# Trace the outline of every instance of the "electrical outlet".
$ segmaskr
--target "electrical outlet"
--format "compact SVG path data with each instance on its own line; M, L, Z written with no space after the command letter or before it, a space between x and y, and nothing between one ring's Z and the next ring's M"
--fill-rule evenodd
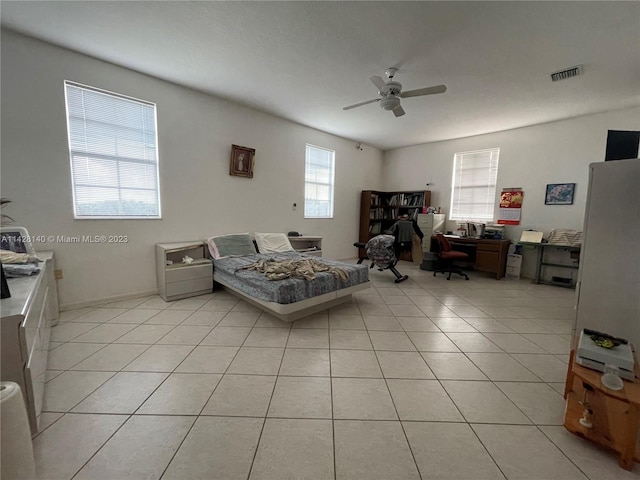
M54 271L55 277L55 279L60 280L58 279L63 279L63 273L62 269L58 269Z

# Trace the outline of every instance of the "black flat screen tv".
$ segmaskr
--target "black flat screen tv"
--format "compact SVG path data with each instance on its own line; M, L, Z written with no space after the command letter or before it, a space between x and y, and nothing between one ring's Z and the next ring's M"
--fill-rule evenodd
M628 131L608 130L605 161L627 159L633 159L638 158L640 139L640 131Z

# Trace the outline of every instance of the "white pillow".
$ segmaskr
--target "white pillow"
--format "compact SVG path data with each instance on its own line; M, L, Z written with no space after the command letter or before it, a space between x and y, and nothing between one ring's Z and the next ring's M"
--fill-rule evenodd
M257 246L260 253L272 253L279 252L294 251L288 238L284 233L255 233L254 235Z

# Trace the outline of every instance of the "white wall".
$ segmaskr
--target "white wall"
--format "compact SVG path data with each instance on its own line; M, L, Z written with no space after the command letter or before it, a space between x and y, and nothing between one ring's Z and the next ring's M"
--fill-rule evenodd
M61 305L67 307L97 300L156 291L154 243L200 239L215 234L249 231L285 232L295 230L305 234L324 236L323 247L327 258L353 258L357 254L351 243L357 240L360 190L381 187L382 152L369 146L356 150L354 141L331 135L129 70L3 30L1 55L2 195L13 201L5 211L33 235L128 235L129 243L123 245L43 243L35 245L37 250L55 250L58 267L63 269L64 278L58 282ZM74 220L73 216L63 83L66 79L157 103L162 220ZM334 219L306 221L303 216L304 188L304 159L306 142L336 150L336 182ZM254 179L228 176L231 143L256 148Z
M408 147L385 152L383 174L385 190L404 190L427 188L432 191L432 205L442 207L443 213L449 214L453 160L454 153L496 147L500 148L499 169L497 181L497 195L503 188L518 187L523 188L524 196L520 226L507 226L506 231L509 238L518 240L523 229L534 229L547 233L553 229L560 228L582 230L588 182L588 167L590 163L604 160L606 146L607 130L640 130L640 107L609 112L490 134ZM573 205L545 206L544 201L546 185L552 183L576 183L576 187ZM533 276L533 255L526 255L524 261L523 276ZM433 183L429 188L425 183Z

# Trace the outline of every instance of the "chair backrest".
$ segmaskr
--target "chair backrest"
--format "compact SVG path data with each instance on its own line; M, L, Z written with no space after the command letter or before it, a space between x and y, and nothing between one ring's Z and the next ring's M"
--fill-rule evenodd
M442 234L436 234L436 238L439 244L441 252L448 252L452 250L451 247L450 243L446 237Z

